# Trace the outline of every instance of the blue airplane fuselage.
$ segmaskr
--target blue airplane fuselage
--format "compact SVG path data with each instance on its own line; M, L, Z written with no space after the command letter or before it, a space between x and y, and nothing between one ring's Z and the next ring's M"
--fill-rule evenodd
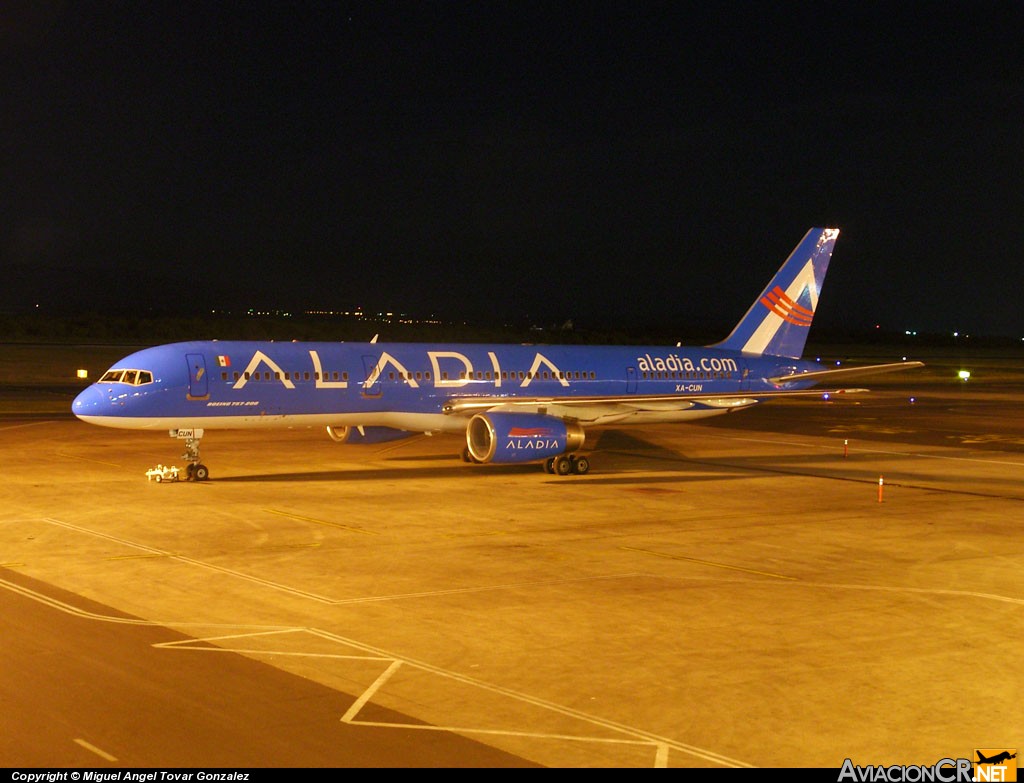
M818 368L812 361L747 356L729 351L692 347L445 344L309 343L237 341L194 341L148 348L127 356L111 370L138 371L128 384L119 379L94 384L77 397L72 410L82 419L107 426L150 429L199 426L206 429L317 425L387 426L416 431L463 431L466 422L445 409L451 399L467 403L478 397L496 405L521 399L570 401L597 398L700 397L730 394L776 392L784 387L765 380L782 372ZM730 408L696 404L686 410L644 411L646 421L672 421L723 412ZM805 388L811 384L787 383L785 389Z

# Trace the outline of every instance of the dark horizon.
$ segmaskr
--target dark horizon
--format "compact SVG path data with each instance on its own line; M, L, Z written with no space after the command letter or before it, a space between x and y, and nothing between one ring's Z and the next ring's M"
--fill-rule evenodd
M982 2L968 6L785 3L756 9L748 4L531 5L245 3L201 4L156 2L136 6L14 4L0 30L0 70L7 99L0 130L8 157L0 190L1 312L193 314L212 310L382 308L480 323L577 323L581 328L728 331L810 226L841 228L815 324L820 330L1024 335L1024 319L1012 293L1024 287L1021 171L1024 84L1020 37L1024 5Z

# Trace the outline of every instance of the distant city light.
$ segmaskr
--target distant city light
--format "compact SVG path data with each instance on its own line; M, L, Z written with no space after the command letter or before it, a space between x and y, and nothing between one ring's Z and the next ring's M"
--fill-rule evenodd
M76 374L77 378L82 379L88 379L88 371L85 369L77 369Z
M968 381L971 375L970 371L964 370L959 370L958 377L964 382Z

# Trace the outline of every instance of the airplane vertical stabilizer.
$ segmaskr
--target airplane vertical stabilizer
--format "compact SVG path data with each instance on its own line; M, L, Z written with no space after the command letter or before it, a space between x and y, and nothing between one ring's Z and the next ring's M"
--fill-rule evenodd
M768 355L798 358L802 355L827 269L839 231L833 228L811 228L729 336L712 347L759 355Z

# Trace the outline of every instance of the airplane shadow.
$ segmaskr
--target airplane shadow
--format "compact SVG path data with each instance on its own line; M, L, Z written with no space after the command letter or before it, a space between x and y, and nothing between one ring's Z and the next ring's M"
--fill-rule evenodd
M401 478L461 480L475 480L482 476L505 477L536 474L541 479L560 483L578 481L607 484L668 483L683 481L700 481L738 479L750 476L750 469L729 465L716 465L712 462L691 460L679 453L617 430L600 432L594 439L593 446L585 451L591 456L592 471L584 476L556 476L545 473L539 463L505 465L485 464L467 464L452 456L449 464L437 464L445 460L445 456L423 455L395 455L385 458L385 462L396 463L395 467L363 467L281 473L264 473L210 478L209 483L283 482L333 482L395 480ZM670 471L672 475L642 476L638 474L649 470ZM702 468L699 475L692 474L695 466ZM416 463L416 466L400 467L400 463ZM717 475L708 475L709 468Z
M337 482L352 481L393 480L402 478L446 479L450 480L482 474L489 475L506 475L530 473L545 475L538 465L491 466L473 465L465 465L460 462L449 466L405 468L359 468L336 470L254 474L211 478L208 483L255 482L300 482L323 481Z

